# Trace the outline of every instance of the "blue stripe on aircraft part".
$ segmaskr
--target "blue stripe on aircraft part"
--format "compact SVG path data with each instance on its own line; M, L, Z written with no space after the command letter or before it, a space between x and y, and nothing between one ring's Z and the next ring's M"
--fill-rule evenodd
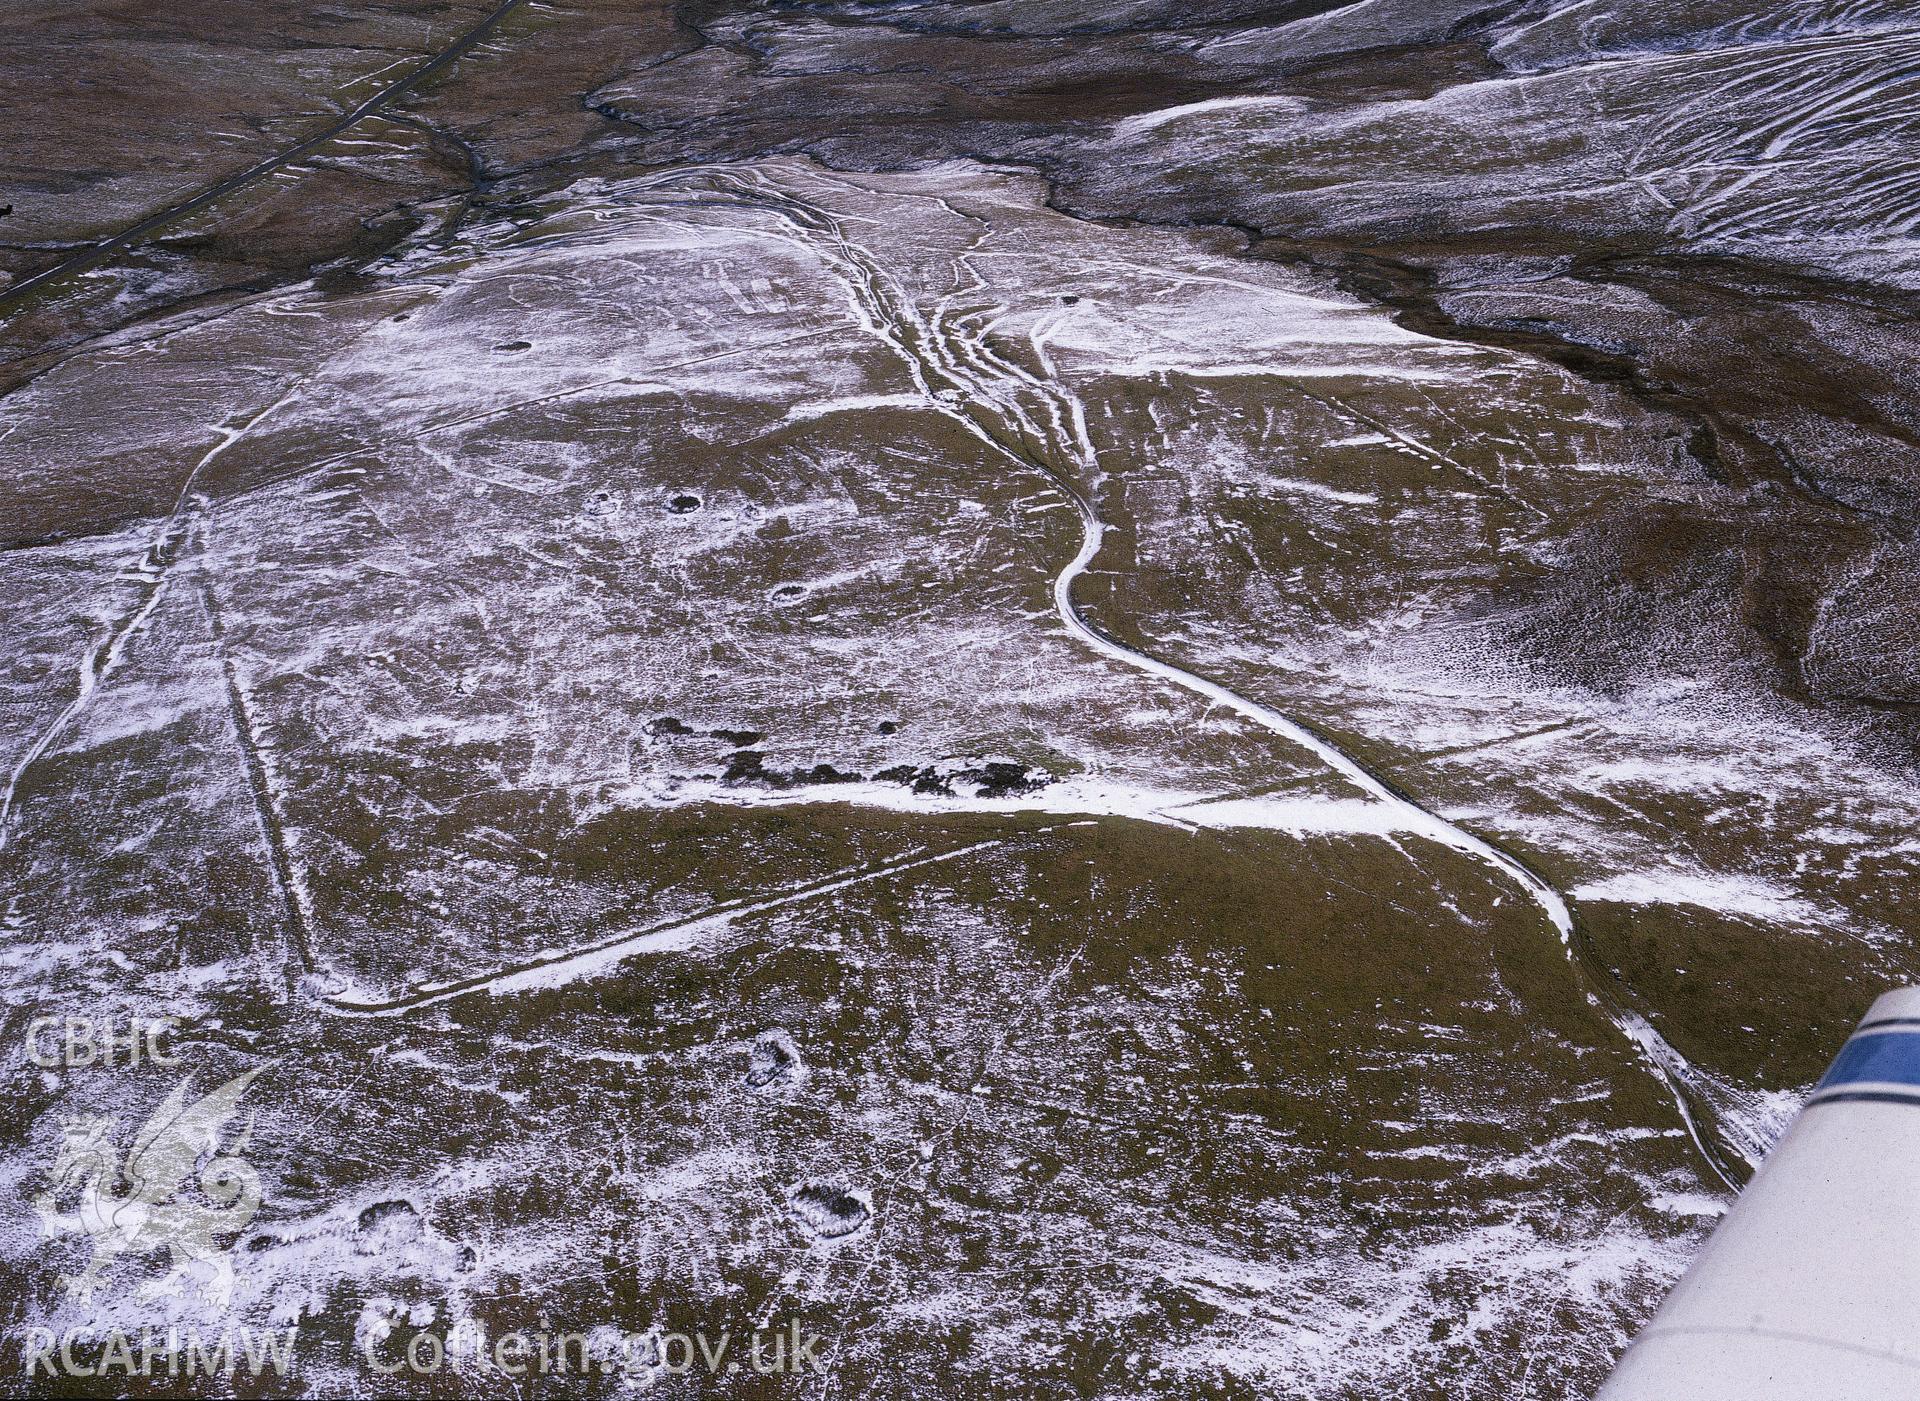
M1852 1038L1843 1048L1817 1086L1810 1102L1826 1102L1836 1099L1920 1103L1920 1027L1913 1030L1869 1030ZM1863 1093L1859 1086L1889 1087L1878 1093ZM1892 1087L1910 1087L1906 1091Z

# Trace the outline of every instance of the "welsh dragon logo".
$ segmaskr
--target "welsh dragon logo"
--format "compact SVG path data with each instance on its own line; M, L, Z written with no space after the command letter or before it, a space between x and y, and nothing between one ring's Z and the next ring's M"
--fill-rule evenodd
M84 1232L92 1241L92 1256L83 1273L59 1277L73 1297L89 1301L103 1281L103 1271L117 1256L170 1250L170 1273L139 1290L142 1300L179 1295L192 1268L204 1264L213 1274L203 1293L219 1308L227 1306L234 1281L229 1253L215 1238L237 1234L250 1223L262 1200L258 1173L239 1156L251 1134L252 1120L223 1147L221 1132L262 1066L236 1077L189 1105L192 1075L183 1080L136 1134L123 1160L111 1138L118 1121L106 1116L78 1116L65 1120L62 1143L48 1172L49 1183L31 1202L49 1238ZM63 1214L56 1204L77 1187L77 1205ZM196 1175L205 1202L182 1196Z

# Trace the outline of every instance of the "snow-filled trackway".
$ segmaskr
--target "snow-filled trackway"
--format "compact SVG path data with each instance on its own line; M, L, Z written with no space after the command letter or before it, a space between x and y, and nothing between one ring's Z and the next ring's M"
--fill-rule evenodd
M1731 1188L1757 1164L1765 1146L1760 1136L1723 1107L1730 1101L1713 1079L1669 1043L1589 954L1570 905L1554 886L1517 857L1441 816L1388 782L1325 735L1276 710L1115 635L1088 616L1075 599L1075 586L1102 552L1108 527L1094 501L1105 475L1088 430L1085 405L1057 374L1034 372L1006 358L949 311L950 296L928 313L830 210L797 194L763 168L702 166L648 181L643 201L690 213L705 208L762 212L778 222L777 236L816 254L844 283L861 327L899 353L926 403L1023 469L1039 472L1073 505L1081 524L1081 547L1053 579L1052 600L1061 625L1082 644L1113 661L1203 697L1304 750L1386 812L1392 837L1418 836L1478 862L1521 889L1555 933L1585 999L1627 1039L1666 1088L1695 1147L1717 1177ZM955 272L978 288L985 286L967 254L959 256ZM977 215L960 215L982 227L974 251L992 237L991 227Z

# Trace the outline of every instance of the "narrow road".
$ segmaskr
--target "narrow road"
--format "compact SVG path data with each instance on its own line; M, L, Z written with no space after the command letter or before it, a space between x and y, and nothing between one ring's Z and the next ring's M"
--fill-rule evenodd
M82 249L0 291L0 311L11 308L51 282L96 265L171 222L201 210L279 170L314 153L367 116L373 114L425 80L446 69L495 30L513 12L529 0L502 0L483 19L412 69L312 135L215 184L146 217L118 233Z

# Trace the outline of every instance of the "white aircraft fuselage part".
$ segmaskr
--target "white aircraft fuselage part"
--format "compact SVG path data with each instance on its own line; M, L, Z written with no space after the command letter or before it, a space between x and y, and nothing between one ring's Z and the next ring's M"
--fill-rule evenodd
M1624 1356L1596 1401L1913 1401L1920 1396L1920 987L1881 996L1695 1261Z

